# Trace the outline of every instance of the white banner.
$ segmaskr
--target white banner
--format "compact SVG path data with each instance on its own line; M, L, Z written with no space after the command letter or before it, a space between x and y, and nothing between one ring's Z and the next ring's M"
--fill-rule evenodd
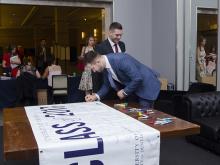
M38 145L39 153L39 161L40 165L159 165L160 139L160 133L156 130L122 113L100 102L92 102L88 103L80 103L66 104L48 105L25 107L26 113L30 122L36 140Z

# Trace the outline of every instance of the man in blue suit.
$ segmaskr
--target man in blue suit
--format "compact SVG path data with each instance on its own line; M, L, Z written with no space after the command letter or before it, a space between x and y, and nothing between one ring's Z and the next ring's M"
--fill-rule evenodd
M109 27L109 29L108 38L99 44L95 46L95 51L102 55L104 54L106 55L110 53L118 53L125 52L126 50L125 43L121 41L121 40L123 33L123 29L122 25L118 22L112 22ZM98 91L101 87L103 79L103 78L102 74L98 73L92 73L93 83L93 91ZM116 97L113 92L115 91L111 90L109 94L108 98L112 98Z
M85 54L85 62L91 64L93 72L104 72L104 82L101 88L98 92L91 95L87 95L85 98L86 101L94 101L102 99L108 92L111 87L117 92L117 96L121 99L123 99L133 93L137 95L139 99L140 106L143 108L152 108L154 100L156 100L160 90L160 82L157 77L158 77L158 73L157 73L148 67L141 63L131 56L125 53L122 55L121 53L115 54L112 53L107 55L101 55L92 51ZM123 86L123 88L119 87Z

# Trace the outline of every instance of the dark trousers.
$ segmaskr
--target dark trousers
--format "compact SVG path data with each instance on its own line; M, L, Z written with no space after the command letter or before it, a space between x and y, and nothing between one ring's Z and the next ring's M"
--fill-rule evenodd
M144 110L150 109L153 108L154 102L153 100L144 99L140 97L136 96L138 95L133 94L131 95L127 97L126 97L124 101L129 103L130 102L139 102L140 108Z
M142 109L146 110L154 108L153 107L154 101L145 99L139 98L139 104L141 108Z

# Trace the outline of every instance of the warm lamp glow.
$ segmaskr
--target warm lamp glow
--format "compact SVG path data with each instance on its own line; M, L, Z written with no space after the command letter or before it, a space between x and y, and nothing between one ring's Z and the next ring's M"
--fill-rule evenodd
M97 29L94 29L94 37L97 37Z
M81 32L81 38L84 39L85 37L85 32Z

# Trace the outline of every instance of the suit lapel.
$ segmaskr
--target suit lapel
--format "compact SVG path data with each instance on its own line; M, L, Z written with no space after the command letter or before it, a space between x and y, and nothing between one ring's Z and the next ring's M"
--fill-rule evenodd
M105 44L106 42L106 48L107 48L109 53L114 53L114 51L108 39L107 38Z
M118 44L122 52L125 52L125 50L124 46L120 40Z

